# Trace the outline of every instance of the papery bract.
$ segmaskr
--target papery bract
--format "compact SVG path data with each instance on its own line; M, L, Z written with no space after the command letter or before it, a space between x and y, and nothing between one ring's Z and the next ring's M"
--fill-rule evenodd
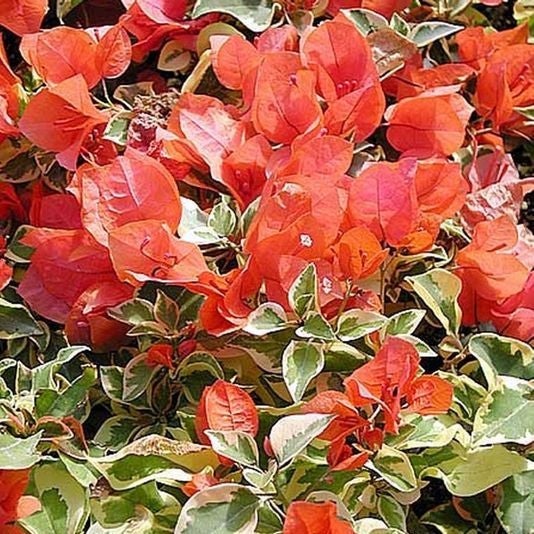
M301 45L303 63L317 74L317 90L329 104L325 117L325 126L330 133L344 136L354 132L354 141L361 141L370 135L380 123L385 105L385 100L379 81L378 73L372 58L371 50L365 38L346 17L339 15L334 20L323 23L316 29L310 30L303 38Z
M510 252L516 243L518 238L516 226L508 217L502 216L497 219L478 223L475 227L472 242L457 253L456 261L461 268L461 275L465 283L473 287L480 296L489 300L497 300L507 298L521 291L528 277L529 269Z
M384 240L389 244L394 246L400 243L404 237L409 234L418 219L419 215L416 192L414 183L416 170L416 163L414 159L408 158L396 163L383 162L371 164L355 179L350 189L348 212L352 223L362 223L370 229L379 240Z
M233 118L225 109L224 104L215 98L203 95L184 94L180 99L174 109L170 118L170 128L175 131L189 142L199 155L209 166L215 180L221 181L221 168L222 161L244 142L244 125Z
M222 380L217 380L214 384L204 389L197 411L195 422L195 427L198 439L204 444L210 444L208 437L204 434L204 430L213 430L230 431L235 430L243 432L255 437L258 431L259 423L257 409L250 395L240 387Z
M301 501L294 501L289 505L286 516L283 529L283 534L354 534L354 530L348 522L342 519L337 516L337 505L333 502L327 502L317 503Z
M373 233L362 226L353 228L345 233L343 235L335 246L335 253L342 273L348 278L355 280L366 277L374 273L379 267L385 259L387 255L387 251L383 250L379 242Z
M239 329L245 325L248 316L252 310L247 300L252 298L258 291L262 282L260 272L255 261L252 257L242 269L235 269L223 276L218 276L210 272L199 277L199 283L190 286L192 290L206 296L199 313L200 319L204 328L213 335L222 335Z
M110 232L127 223L151 219L166 223L171 231L176 231L181 217L181 205L178 190L172 177L159 162L133 149L128 149L123 155L116 158L112 164L101 167L86 164L78 168L75 179L68 189L79 198L81 206L81 215L84 226L98 242L107 246Z
M423 414L432 414L447 413L452 400L452 386L439 377L426 377L416 378L420 357L414 346L408 342L398 338L388 337L374 358L369 362L352 373L344 382L348 397L355 406L364 406L376 403L380 405L384 412L385 428L386 432L398 433L398 421L403 399L407 400L409 410Z
M174 365L173 362L174 349L172 345L167 344L163 343L158 343L153 345L148 349L147 354L146 362L148 366L155 366L160 365L172 369Z
M26 220L26 212L21 202L16 193L15 187L11 184L0 182L0 220L7 222L8 220L12 219L16 221L23 222Z
M414 181L415 185L417 200L420 210L424 213L431 213L445 219L451 217L463 207L469 186L461 172L460 165L444 160L427 160L418 163Z
M120 280L127 282L137 287L148 281L155 281L175 285L181 285L197 281L200 275L208 270L204 257L197 245L178 239L164 222L157 220L144 220L125 224L111 231L109 235L109 249L114 268Z
M30 266L18 288L18 292L29 304L34 311L49 319L60 323L64 323L72 307L83 292L96 284L117 281L107 250L96 242L85 230L47 230L33 229L23 237L23 243L35 249Z
M130 286L114 281L95 284L87 288L77 299L69 313L65 323L65 333L70 344L82 344L90 346L96 352L107 352L118 349L125 340L125 336L130 327L109 317L107 313L108 309L120 304L133 297L133 290Z
M260 56L256 48L248 41L239 35L234 35L229 37L212 41L212 54L211 59L214 72L221 83L225 86L230 89L238 90L242 89L245 77L248 71L256 66Z
M436 376L422 376L415 379L411 384L407 395L407 399L409 406L408 410L423 415L428 415L441 414L447 412L451 405L453 397L453 386L444 380Z
M106 78L116 78L122 75L128 67L131 60L132 52L132 48L129 36L123 27L119 25L116 25L106 29L102 36L98 41L95 58L95 63L101 77ZM102 33L99 28L98 35Z
M251 106L251 116L255 129L274 143L289 143L298 135L318 129L322 122L322 112L315 96L315 76L313 72L303 68L298 54L293 52L275 52L263 55L258 64L256 73L248 71L249 84L254 88L254 95Z
M465 136L465 129L473 109L462 96L455 94L436 96L427 96L423 95L404 99L387 110L385 117L388 123L387 138L391 145L405 156L415 156L423 158L433 156L448 156L460 149L464 142Z
M80 206L77 200L73 195L64 193L46 192L41 182L34 185L32 192L31 205L29 212L29 221L32 226L61 229L78 229L82 228L82 224L80 216Z
M12 32L19 36L29 33L38 32L44 17L48 9L48 0L2 0L0 12L0 25L5 27Z
M514 45L497 51L489 57L484 68L478 78L477 87L474 99L477 112L485 118L491 120L495 128L509 127L516 122L520 122L524 119L516 112L514 108L527 107L534 103L534 52L531 45Z
M494 52L512 45L526 43L528 38L529 33L527 24L523 24L508 30L497 32L486 32L483 27L469 27L458 33L455 37L456 42L458 46L458 53L460 61L478 70L484 67L486 59Z
M96 108L91 101L86 82L80 74L62 82L50 89L43 89L31 99L19 123L22 133L33 143L46 150L56 153L56 158L61 165L70 170L74 170L83 143L88 134L98 125L107 122L107 116Z
M28 34L23 37L21 44L21 53L26 61L30 64L44 81L50 85L56 85L74 76L79 75L83 76L88 88L92 88L99 82L101 77L95 61L97 44L88 33L80 29L62 26L38 33Z
M272 149L266 138L260 135L257 135L250 138L237 148L227 157L223 161L221 167L221 179L224 184L230 191L242 210L243 210L254 200L260 195L266 180L266 169L269 159L273 153Z
M192 475L192 476L192 480L184 484L181 488L184 494L190 497L198 492L218 484L222 482L214 476L208 473L196 473Z
M28 485L30 477L30 469L18 470L8 470L0 469L0 526L3 532L7 532L11 528L8 524L24 518L40 510L42 505L35 497L23 495Z

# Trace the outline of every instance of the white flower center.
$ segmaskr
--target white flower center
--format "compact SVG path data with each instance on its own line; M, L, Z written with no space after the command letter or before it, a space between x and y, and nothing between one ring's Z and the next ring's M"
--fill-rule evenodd
M312 247L313 243L313 241L310 235L306 234L300 234L300 242L302 246L307 247Z

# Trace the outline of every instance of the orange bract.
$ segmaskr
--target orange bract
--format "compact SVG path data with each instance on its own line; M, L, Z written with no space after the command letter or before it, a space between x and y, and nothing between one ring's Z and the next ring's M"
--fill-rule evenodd
M97 126L107 121L107 116L96 108L91 101L86 82L81 75L76 75L49 89L43 89L31 99L19 123L20 131L32 142L43 149L56 153L56 158L61 165L70 170L75 170L82 144L90 132Z
M349 205L349 216L354 223L362 223L368 227L379 240L383 240L394 246L400 243L404 237L410 233L418 218L418 209L416 192L414 186L416 167L416 160L409 158L396 163L389 163L383 162L369 165L354 181L350 188Z
M48 9L48 0L2 0L0 6L0 25L5 27L12 32L20 36L29 33L37 32Z
M391 145L405 156L415 156L423 158L433 156L448 156L460 149L464 142L466 126L473 109L462 96L455 94L436 96L428 96L422 95L402 100L387 110L385 117L388 123L387 138Z
M148 281L157 281L169 284L181 285L197 281L200 275L208 270L204 257L197 245L178 239L164 222L157 220L143 220L125 224L111 231L109 235L109 249L114 268L120 280L127 282L135 286L139 286Z
M35 497L23 495L28 485L30 478L30 469L18 470L6 470L0 469L0 526L3 532L9 532L10 528L15 532L15 527L10 527L6 524L11 523L24 518L41 509L41 505Z
M212 66L217 77L222 84L230 89L238 90L242 89L245 77L248 71L256 65L259 58L259 54L255 47L243 37L238 35L234 35L221 41L214 38L212 45Z
M172 177L159 162L133 149L128 149L123 156L117 157L111 165L97 167L86 164L78 168L75 180L71 183L69 190L79 198L83 225L99 243L108 246L109 232L128 223L150 219L165 222L173 233L177 230L181 215L181 205L178 190Z
M250 395L238 386L218 379L213 385L205 388L202 394L195 422L196 433L201 443L207 444L211 443L203 431L210 430L230 431L234 430L243 432L255 437L258 431L259 423L256 407Z
M302 501L294 501L289 505L283 529L283 534L354 534L354 530L348 522L338 517L336 504L332 502L315 503Z
M491 300L497 300L509 297L521 291L528 278L529 270L511 251L517 241L517 228L508 217L502 216L495 220L482 222L476 225L471 244L460 250L457 256L457 262L461 268L461 275L464 281L471 286L481 297Z
M97 45L88 33L80 29L65 27L56 27L56 28L38 33L28 34L23 37L21 44L21 53L26 61L31 65L47 84L56 85L78 74L83 76L89 89L93 87L100 81L100 74L95 62L95 56Z
M317 89L329 104L325 117L325 125L330 133L344 136L354 132L355 141L361 141L370 135L379 124L385 107L385 101L380 84L377 70L373 60L370 48L364 37L346 17L339 15L333 21L329 21L310 31L303 37L301 48L304 65L314 70L317 76Z
M299 135L318 129L322 123L322 112L315 96L315 76L312 71L303 68L298 54L293 52L273 52L262 57L255 72L248 72L246 81L254 95L251 105L251 116L255 129L274 143L289 143Z

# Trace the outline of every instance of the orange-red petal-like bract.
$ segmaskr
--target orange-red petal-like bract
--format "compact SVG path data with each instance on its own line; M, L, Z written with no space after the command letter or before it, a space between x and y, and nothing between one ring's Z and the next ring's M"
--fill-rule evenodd
M294 501L289 506L283 529L283 534L353 534L354 531L348 522L338 517L336 504L332 502L327 502L317 503L301 501Z
M96 108L90 98L86 81L80 73L59 83L53 87L42 89L29 103L19 123L19 128L28 139L39 147L56 154L56 159L61 165L70 170L75 170L83 142L95 127L107 121L107 116Z
M258 413L253 400L247 392L235 385L219 379L211 386L205 387L197 411L195 425L197 436L202 443L209 444L209 438L204 434L204 430L234 430L243 432L255 437L258 431L259 425Z

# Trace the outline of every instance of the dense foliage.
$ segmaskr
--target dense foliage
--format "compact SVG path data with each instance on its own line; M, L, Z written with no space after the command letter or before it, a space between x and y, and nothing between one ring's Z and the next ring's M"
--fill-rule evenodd
M534 340L534 244L525 197L534 187L530 174L534 125L534 48L529 44L532 2L520 0L503 24L498 0L412 0L56 0L0 0L0 184L0 530L2 534L152 533L203 534L533 533Z

